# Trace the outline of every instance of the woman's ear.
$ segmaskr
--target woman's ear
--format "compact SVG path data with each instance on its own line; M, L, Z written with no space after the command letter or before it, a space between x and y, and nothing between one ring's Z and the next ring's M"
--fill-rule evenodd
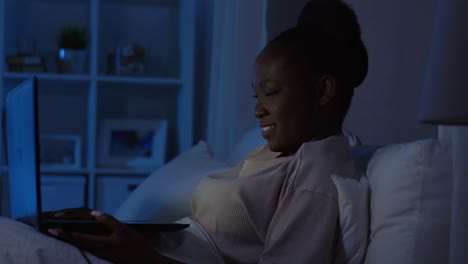
M335 99L336 95L336 81L335 77L329 74L326 74L320 78L318 82L319 100L319 105L321 106L325 106L329 104Z

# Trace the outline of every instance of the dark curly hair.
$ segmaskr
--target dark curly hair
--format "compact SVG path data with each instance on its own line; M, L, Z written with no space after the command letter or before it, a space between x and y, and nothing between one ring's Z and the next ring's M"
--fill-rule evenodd
M348 85L353 88L359 86L364 80L367 74L368 68L368 57L367 50L361 38L361 30L354 10L347 4L340 0L310 0L301 11L297 24L298 26L310 31L313 34L318 34L328 38L329 43L322 52L333 53L335 54L336 61L329 64L334 63L337 69L334 71L339 72L337 77L346 80Z
M355 87L359 86L365 79L368 69L368 57L366 48L361 39L361 30L355 13L351 7L340 0L310 0L301 12L296 26L283 32L269 42L266 47L281 50L297 65L310 72L321 75L330 74L337 80L337 95L339 100L338 109L341 119L343 120L350 106Z

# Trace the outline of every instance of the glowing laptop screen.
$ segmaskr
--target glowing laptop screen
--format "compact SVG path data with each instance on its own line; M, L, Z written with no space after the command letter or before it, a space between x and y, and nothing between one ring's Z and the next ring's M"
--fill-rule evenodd
M8 160L9 175L10 195L10 203L11 217L36 227L38 226L38 220L40 209L40 199L38 181L39 165L38 160L37 125L37 81L35 77L22 83L13 90L7 96L6 105Z

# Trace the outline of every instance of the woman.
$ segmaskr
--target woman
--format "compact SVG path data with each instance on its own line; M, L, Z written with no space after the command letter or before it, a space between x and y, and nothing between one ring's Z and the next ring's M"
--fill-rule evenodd
M202 181L193 196L193 215L195 220L200 223L210 236L227 263L329 263L333 261L339 237L337 192L330 175L335 174L356 179L356 173L347 153L348 147L345 139L341 134L342 123L353 95L353 88L362 82L367 71L367 57L358 32L350 36L342 36L341 32L349 33L346 28L337 30L338 26L359 28L352 10L342 3L328 1L321 4L309 4L301 16L299 26L284 32L270 42L256 59L252 86L256 99L255 114L263 130L262 135L267 141L267 145L253 152L247 159L234 169L223 173L211 175ZM352 20L335 22L333 32L319 23L307 21L304 12L322 12L321 17L333 13L352 14ZM360 65L354 62L357 56L359 62L366 62Z
M311 1L302 11L298 26L284 32L268 43L255 61L252 85L253 92L257 102L254 111L263 129L262 135L267 141L267 145L256 150L232 170L207 176L200 184L193 194L193 224L204 234L227 263L331 263L334 259L340 237L338 218L337 192L331 177L332 173L356 179L357 174L349 157L347 141L341 134L342 123L350 104L354 88L362 82L367 72L367 54L360 38L360 30L354 13L343 1ZM112 229L113 235L105 237L70 233L60 229L49 230L51 234L94 254L99 257L119 263L166 263L177 262L168 254L161 254L160 250L137 233L110 216L94 210L91 215Z

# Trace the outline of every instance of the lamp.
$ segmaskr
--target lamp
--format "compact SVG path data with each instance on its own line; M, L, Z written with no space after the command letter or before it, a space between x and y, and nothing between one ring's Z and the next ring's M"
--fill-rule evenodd
M432 40L432 45L427 66L419 118L422 122L442 125L443 132L439 128L439 139L444 140L451 140L453 148L452 152L453 162L453 185L451 215L450 253L450 263L465 263L468 258L468 139L468 18L468 0L438 0Z

